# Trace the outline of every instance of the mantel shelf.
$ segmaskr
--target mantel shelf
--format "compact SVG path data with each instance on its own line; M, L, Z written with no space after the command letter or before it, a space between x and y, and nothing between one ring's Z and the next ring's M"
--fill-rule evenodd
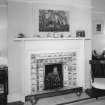
M44 40L42 41L46 40L44 41L49 40L91 40L91 38L15 38L14 41L39 41Z

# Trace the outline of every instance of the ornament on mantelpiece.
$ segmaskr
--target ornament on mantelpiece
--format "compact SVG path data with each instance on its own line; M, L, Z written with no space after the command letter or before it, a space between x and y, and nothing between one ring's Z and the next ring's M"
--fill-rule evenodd
M22 33L18 34L17 38L24 38L26 36Z
M76 33L76 37L85 37L85 30L77 30Z
M69 34L68 37L71 37L71 34Z
M40 38L40 35L38 34L35 36L38 38Z
M64 36L65 35L61 34L60 37L63 38Z
M53 38L59 38L59 34L57 33L53 33Z
M49 38L51 38L52 37L50 33L48 33L46 37Z

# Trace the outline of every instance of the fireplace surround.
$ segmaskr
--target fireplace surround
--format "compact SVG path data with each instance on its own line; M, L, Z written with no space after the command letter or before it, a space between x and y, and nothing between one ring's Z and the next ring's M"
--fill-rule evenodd
M61 91L62 89L67 90L66 92L68 93L68 89L74 89L80 87L81 87L84 89L85 89L90 86L90 81L89 72L90 74L88 63L87 63L90 56L90 39L78 38L17 38L13 41L15 41L16 48L15 53L14 69L18 71L20 75L18 76L22 77L20 79L20 94L16 95L19 97L21 97L21 99L24 103L25 99L25 96L37 94L41 94L46 93L46 94L50 91L55 91L59 90L61 94L62 93ZM62 85L63 86L59 87L61 89L56 88L52 89L45 89L45 87L44 83L45 79L46 65L49 65L60 64L62 65L62 73L63 71L62 80L63 80ZM53 93L49 92L51 93L50 95Z
M61 87L70 87L72 88L77 86L77 76L76 61L77 61L76 56L76 52L60 52L56 53L52 53L38 54L31 54L31 93L34 94L41 91L44 91L45 86L44 81L45 81L44 77L45 79L45 71L46 65L51 65L51 63L54 67L54 63L56 67L57 65L57 64L61 64L62 68L62 73L63 71L62 77L63 77L62 81L63 79L62 83L63 83ZM59 68L60 65L58 65ZM61 70L57 71L60 72L60 71Z

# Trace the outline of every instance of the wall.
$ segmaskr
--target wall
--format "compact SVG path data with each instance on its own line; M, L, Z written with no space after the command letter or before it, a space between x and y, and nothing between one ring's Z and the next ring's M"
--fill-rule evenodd
M7 5L6 5L2 2L0 0L0 56L7 58Z
M9 34L8 41L8 50L9 68L9 89L9 101L15 101L20 99L21 89L22 89L21 84L22 79L20 73L21 75L21 70L14 64L17 63L21 63L19 62L13 62L16 61L17 52L20 53L20 51L17 51L17 46L14 40L14 38L16 38L19 33L23 33L27 36L25 37L32 37L33 35L42 34L46 34L44 33L39 33L38 30L38 10L39 8L50 9L48 8L52 9L65 10L69 11L70 15L70 32L68 33L63 33L66 34L71 34L74 38L77 30L85 30L86 34L86 37L91 38L91 0L62 0L62 3L61 0L52 0L54 1L44 0L43 2L43 4L41 0L35 0L33 1L35 2L30 2L27 0L27 2L25 2L22 0L23 2L18 2L18 0L14 2L14 0L9 0L8 7L8 36Z
M61 2L58 0L54 0L51 2L50 2L51 0L46 0L42 2L39 0L41 2L39 2L36 0L37 2L30 3L32 2L9 2L8 8L9 10L9 23L12 23L9 25L13 25L11 27L11 29L13 29L12 33L15 39L19 33L23 33L27 36L25 37L33 37L31 36L39 34L38 31L38 11L40 8L43 9L51 9L64 10L69 12L70 14L69 19L70 17L70 32L67 34L72 34L70 35L75 36L76 32L76 30L85 30L86 32L86 37L91 37L91 20L90 22L91 16L91 0L87 1L79 0L65 0L68 2L66 2L63 0ZM43 32L42 34L44 34ZM54 2L55 1L57 2Z
M105 0L100 0L102 1L98 0L92 0L92 4L93 8L92 13L92 19L93 29L92 40L93 38L92 43L92 48L97 50L99 52L103 50L104 48L105 50ZM104 32L102 33L97 33L99 34L94 33L94 25L97 20L97 22L100 21L104 26Z
M17 47L18 47L14 41L14 38L20 33L24 33L28 35L32 35L33 31L32 22L32 4L25 3L9 2L8 5L8 33L9 37L8 35L8 57L9 73L9 91L8 100L9 102L21 100L20 99L21 96L20 96L22 88L20 87L22 86L21 83L22 82L21 73L22 72L19 68L19 67L16 66L15 61L20 64L21 62L22 61L18 62L19 60L16 59L17 53L20 54L20 51L17 51Z

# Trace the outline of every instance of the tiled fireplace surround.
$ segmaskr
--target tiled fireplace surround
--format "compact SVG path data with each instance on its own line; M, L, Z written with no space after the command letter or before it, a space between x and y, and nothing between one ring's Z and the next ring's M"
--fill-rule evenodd
M45 53L41 54L31 54L31 93L34 94L37 92L44 91L44 85L45 69L45 65L52 64L57 64L61 63L62 64L63 72L63 85L64 87L68 87L72 88L77 86L77 70L76 66L77 62L76 64L77 59L76 56L76 52L60 52L56 53L47 53L43 54Z

